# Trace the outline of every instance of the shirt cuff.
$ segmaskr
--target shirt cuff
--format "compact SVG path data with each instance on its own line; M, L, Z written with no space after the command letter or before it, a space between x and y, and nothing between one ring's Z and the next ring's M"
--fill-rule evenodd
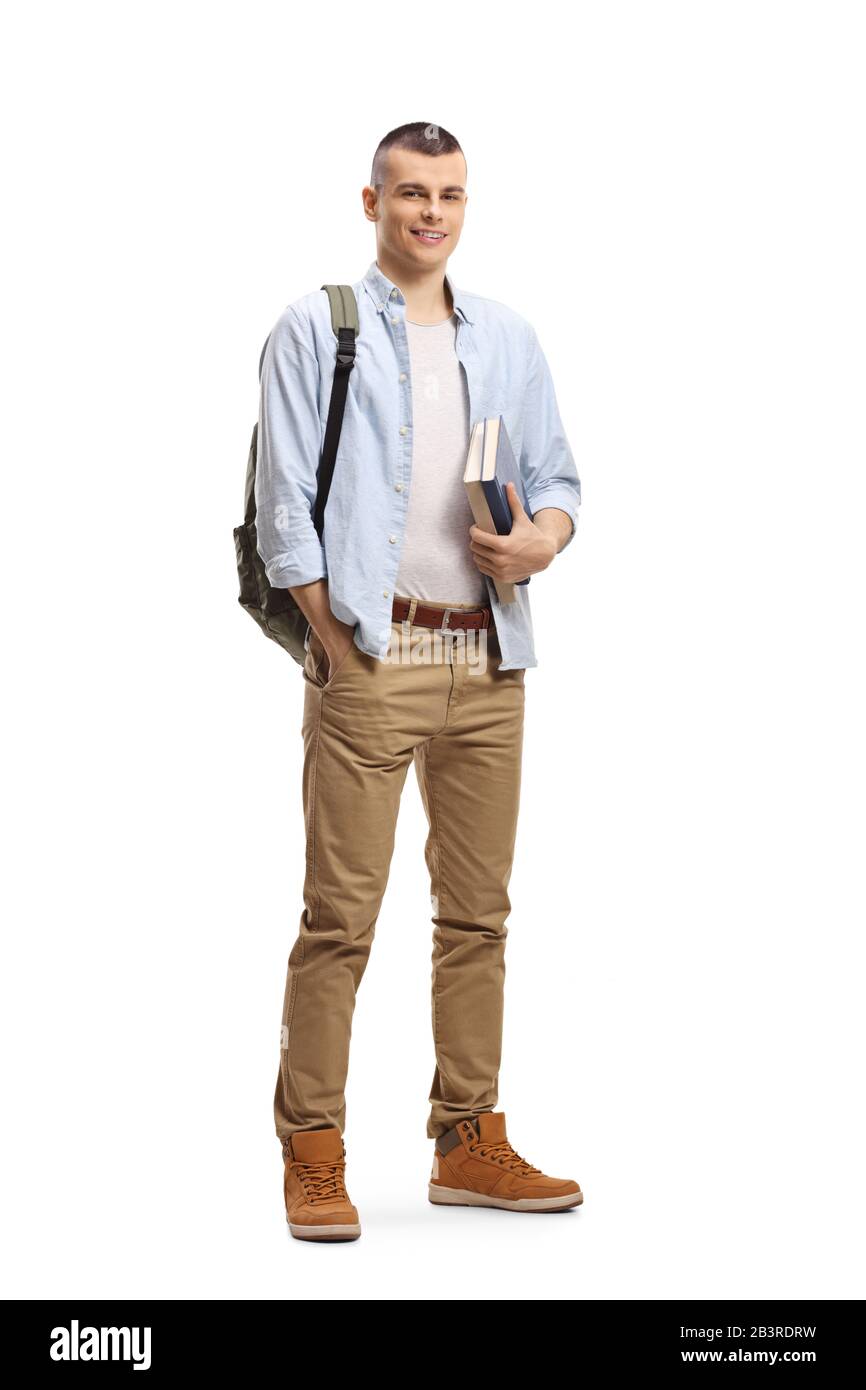
M265 562L266 575L271 586L275 588L290 588L307 584L328 576L324 548L316 537L299 541L291 551L283 553Z
M577 526L579 501L576 502L573 490L561 485L553 485L531 496L526 496L529 509L533 516L539 511L545 508L552 507L560 509L570 517L572 522L572 530L560 550L564 550L574 538Z

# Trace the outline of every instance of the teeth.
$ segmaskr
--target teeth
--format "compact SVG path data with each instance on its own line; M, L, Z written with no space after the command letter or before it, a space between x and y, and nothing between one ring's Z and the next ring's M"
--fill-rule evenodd
M441 239L445 235L440 233L423 231L420 229L411 229L418 234L427 237L438 239Z

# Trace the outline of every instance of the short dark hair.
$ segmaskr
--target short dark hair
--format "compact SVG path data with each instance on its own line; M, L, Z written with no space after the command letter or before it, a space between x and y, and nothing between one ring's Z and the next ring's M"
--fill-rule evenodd
M373 159L370 183L376 190L384 186L387 152L395 147L434 156L463 152L456 138L441 126L425 122L415 122L400 126L391 131L380 141Z

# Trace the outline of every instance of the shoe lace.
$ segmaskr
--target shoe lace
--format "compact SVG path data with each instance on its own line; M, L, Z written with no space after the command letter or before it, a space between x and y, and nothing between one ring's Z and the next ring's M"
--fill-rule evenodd
M306 1195L311 1203L330 1200L334 1198L348 1198L345 1183L345 1166L343 1161L304 1164L296 1162L293 1166L296 1170Z
M508 1141L493 1142L477 1140L469 1145L471 1153L477 1152L483 1157L489 1157L498 1163L524 1175L535 1174L540 1174L542 1170L534 1166L517 1153Z

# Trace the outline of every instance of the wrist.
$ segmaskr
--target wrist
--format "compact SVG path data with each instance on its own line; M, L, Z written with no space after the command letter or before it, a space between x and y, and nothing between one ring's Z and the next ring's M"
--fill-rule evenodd
M354 625L345 623L330 614L327 624L321 627L319 631L320 639L327 650L339 650L346 636L354 636Z

